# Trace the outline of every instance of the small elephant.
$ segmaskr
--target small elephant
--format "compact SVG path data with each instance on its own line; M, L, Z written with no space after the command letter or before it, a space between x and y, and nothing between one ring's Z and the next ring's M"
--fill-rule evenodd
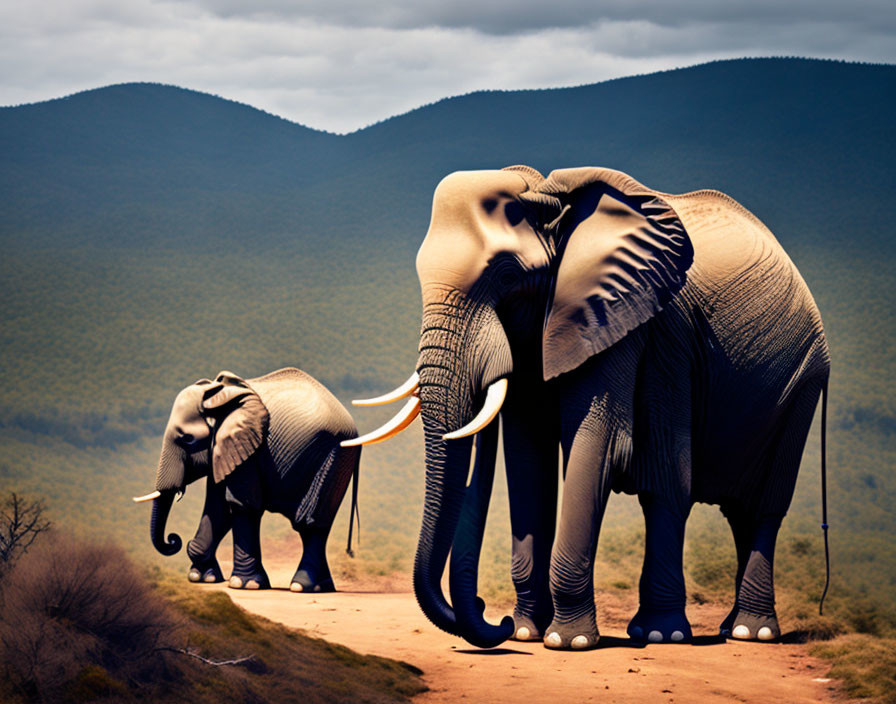
M779 636L771 568L778 529L790 503L810 422L829 373L829 356L820 314L802 277L770 231L734 199L711 189L671 196L648 188L624 173L604 168L561 169L545 177L529 167L458 173L446 177L435 191L430 228L416 258L424 308L417 370L400 390L367 403L410 397L402 414L360 440L372 443L421 414L425 433L426 485L423 522L415 561L414 584L420 607L437 626L486 648L507 639L540 640L549 648L588 649L598 642L592 579L601 520L611 491L637 494L646 518L646 542L639 607L627 630L632 638L659 643L690 639L682 561L685 523L693 502L719 504L733 531L738 559L735 605L720 630L736 638L770 640ZM513 541L512 578L518 595L513 616L495 627L483 620L483 602L476 596L478 561L495 463L498 412L502 423ZM562 450L564 480L559 525L556 519L558 445ZM440 581L450 551L450 605L443 594ZM472 437L476 433L476 462L467 487Z
M258 378L245 380L224 370L214 380L202 379L182 390L176 397L164 435L154 492L134 501L153 500L151 535L153 545L164 555L175 555L183 544L176 533L164 538L166 521L175 495L184 491L187 484L207 476L207 490L203 513L195 536L186 547L192 564L187 577L194 582L220 582L224 580L215 555L220 541L232 528L234 555L230 588L266 589L271 585L261 562L259 531L263 510L284 514L302 538L303 554L289 589L298 592L322 592L335 590L326 555L326 540L350 479L354 478L348 543L350 552L353 519L356 511L360 447L341 448L339 442L357 437L357 429L349 413L323 385L297 368L284 368Z

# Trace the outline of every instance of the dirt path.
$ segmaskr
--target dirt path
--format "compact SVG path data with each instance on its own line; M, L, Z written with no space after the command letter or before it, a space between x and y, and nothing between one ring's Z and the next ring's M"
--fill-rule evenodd
M430 691L414 699L420 704L466 701L489 703L518 702L730 702L803 704L834 701L833 684L825 679L826 665L808 655L806 646L798 644L764 644L723 641L706 634L713 634L724 615L720 607L694 606L687 608L697 638L695 644L634 646L625 636L626 616L634 611L634 605L610 598L602 599L598 606L601 630L601 647L589 652L560 652L547 650L539 643L506 642L505 647L482 651L434 628L422 614L407 583L393 582L340 584L341 592L322 595L293 594L284 589L255 592L224 589L236 603L253 613L359 651L409 662L423 670ZM287 585L292 572L268 570L274 585ZM490 622L497 623L503 612L487 610Z

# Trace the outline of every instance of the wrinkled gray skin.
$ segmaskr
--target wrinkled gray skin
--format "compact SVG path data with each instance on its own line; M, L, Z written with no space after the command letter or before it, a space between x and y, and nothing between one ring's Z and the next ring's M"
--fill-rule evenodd
M751 640L778 637L771 567L777 530L790 502L808 429L830 366L820 316L805 283L773 235L745 209L721 192L703 191L674 196L653 191L620 172L596 168L556 170L546 179L526 166L497 171L459 172L445 178L435 192L431 225L416 260L424 305L418 369L426 452L425 506L413 580L420 607L437 626L482 647L494 646L506 639L544 640L546 647L586 649L598 642L593 591L594 558L602 518L610 490L638 493L646 521L646 549L640 588L640 608L628 627L632 638L657 641L687 640L692 634L686 617L682 557L685 520L694 501L718 504L730 522L738 554L735 603L720 630ZM510 384L501 413L513 535L512 578L518 595L513 617L496 626L486 623L476 591L478 558L494 467L497 421L478 434L477 460L470 489L466 489L472 438L444 441L441 435L467 424L481 407L487 386L504 377ZM562 448L564 485L556 535L558 446ZM439 583L451 550L449 605Z
M229 372L221 372L215 380L202 379L181 391L175 400L163 440L155 487L160 493L152 508L151 533L153 545L164 555L174 555L182 546L178 535L165 536L165 524L175 495L193 481L207 476L207 491L203 513L195 536L186 547L192 563L188 576L191 581L214 582L224 581L215 556L219 542L233 528L234 566L229 585L234 588L266 588L271 586L261 562L259 527L263 511L277 512L289 518L304 543L302 557L291 584L292 591L332 591L334 587L326 557L326 540L350 479L354 476L353 509L357 494L357 474L361 447L341 448L339 442L358 436L355 425L347 411L325 387L299 369L287 368L247 381Z

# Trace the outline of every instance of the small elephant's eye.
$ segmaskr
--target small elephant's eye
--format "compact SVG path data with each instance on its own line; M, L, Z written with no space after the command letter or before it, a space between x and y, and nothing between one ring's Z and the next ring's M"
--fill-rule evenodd
M180 436L180 440L183 442L188 443L192 442L194 440L194 436L188 433L185 433Z

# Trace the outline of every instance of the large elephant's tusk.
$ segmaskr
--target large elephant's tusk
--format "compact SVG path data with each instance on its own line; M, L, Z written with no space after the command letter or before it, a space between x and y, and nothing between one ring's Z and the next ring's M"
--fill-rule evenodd
M443 435L443 440L453 440L476 434L484 428L493 420L500 410L506 396L508 385L508 381L505 377L490 385L488 389L483 407L473 420L461 428Z
M395 417L379 428L365 435L349 440L345 440L339 444L343 447L348 447L373 444L387 440L396 435L409 426L420 413L420 399L413 395Z
M161 496L161 491L155 491L140 497L133 497L133 501L137 503L145 502L153 500Z
M419 374L415 371L403 384L393 391L375 398L354 400L352 401L352 405L366 407L384 405L407 397L411 395L417 390L419 383Z

